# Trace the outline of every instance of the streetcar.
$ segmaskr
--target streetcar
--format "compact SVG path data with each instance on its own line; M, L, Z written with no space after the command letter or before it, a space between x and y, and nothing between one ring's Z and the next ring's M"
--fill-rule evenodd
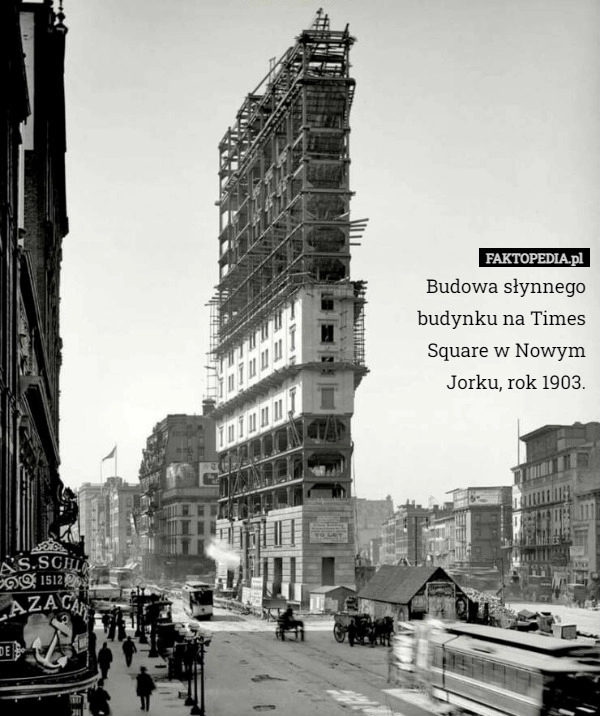
M565 716L577 713L589 716L600 716L600 650L596 645L557 639L553 637L522 633L493 627L457 623L444 624L440 622L436 625L418 625L415 632L415 669L425 683L432 697L461 711L479 716Z
M90 567L89 574L89 582L90 586L103 585L110 585L110 570L108 565L97 564Z
M134 587L136 580L136 575L134 569L124 568L115 568L110 570L110 583L115 586L124 589L130 589Z
M211 619L213 612L213 587L208 583L197 581L187 581L182 588L182 598L184 610L189 616L198 619Z

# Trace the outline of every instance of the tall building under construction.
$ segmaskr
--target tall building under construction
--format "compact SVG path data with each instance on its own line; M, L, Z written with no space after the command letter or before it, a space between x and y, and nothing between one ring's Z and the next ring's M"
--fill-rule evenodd
M350 220L349 117L356 83L350 76L349 56L354 40L347 29L332 31L328 16L320 11L310 29L303 31L245 100L220 144L219 247L219 281L212 307L212 343L218 403L215 411L220 484L217 536L241 557L239 570L229 562L218 562L218 577L230 587L244 586L307 604L310 590L321 585L354 584L355 550L351 465L352 447L351 423L355 391L366 372L364 350L365 281L350 280L350 243L360 237L365 220Z

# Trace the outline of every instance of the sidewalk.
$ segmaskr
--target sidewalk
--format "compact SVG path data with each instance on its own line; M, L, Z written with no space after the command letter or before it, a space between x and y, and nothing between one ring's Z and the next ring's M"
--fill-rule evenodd
M104 687L111 697L111 716L138 716L142 713L139 698L136 694L136 677L141 665L145 666L156 683L156 689L151 696L149 714L160 715L168 713L174 716L189 716L191 707L184 705L185 697L179 698L180 691L187 696L187 684L174 679L169 682L167 666L161 657L149 658L150 644L140 645L131 628L127 628L127 633L132 637L138 651L134 654L131 666L127 668L122 650L122 642L108 640L101 626L95 629L98 651L106 641L113 654L113 660ZM91 716L87 704L83 716Z

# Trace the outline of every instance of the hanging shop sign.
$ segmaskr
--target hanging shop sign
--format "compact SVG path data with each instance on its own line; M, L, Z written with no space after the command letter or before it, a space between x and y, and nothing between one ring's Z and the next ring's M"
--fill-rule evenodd
M28 552L0 560L0 698L27 698L81 690L94 681L96 669L90 654L89 610L87 596L89 564L79 547L48 539Z

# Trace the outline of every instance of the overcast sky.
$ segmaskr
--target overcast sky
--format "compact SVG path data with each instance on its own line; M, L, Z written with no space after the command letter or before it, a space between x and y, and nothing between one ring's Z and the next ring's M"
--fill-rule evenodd
M351 55L357 87L351 118L352 219L370 218L361 246L353 249L352 278L367 280L366 355L370 372L359 387L353 424L355 483L359 498L427 501L457 487L510 484L517 459L517 421L523 434L548 423L600 420L598 298L598 258L600 167L600 4L595 0L334 0L324 5L334 30L349 26L357 41ZM62 273L61 476L70 486L101 479L102 458L117 444L119 476L136 483L144 444L154 425L170 413L201 413L209 335L208 301L218 280L217 146L245 97L268 72L270 58L279 57L313 19L319 5L301 0L84 0L65 0L67 36L66 77L68 210L71 230L64 242ZM592 247L592 269L478 268L477 247ZM505 313L525 315L524 327L434 328L417 325L418 309L427 314L480 312L496 315L499 325ZM503 284L516 278L521 282L582 282L583 294L522 297L503 294ZM446 360L427 356L429 343L450 346L511 346L511 357ZM497 296L427 294L427 280L455 280L498 283ZM526 359L512 356L516 342L533 346L582 346L586 359ZM585 324L568 327L532 326L530 310L585 316ZM504 390L448 390L452 375L472 377L500 378ZM581 390L542 390L541 375L581 375ZM527 375L537 378L537 390L507 390L506 379ZM104 478L114 473L113 461L104 461Z

